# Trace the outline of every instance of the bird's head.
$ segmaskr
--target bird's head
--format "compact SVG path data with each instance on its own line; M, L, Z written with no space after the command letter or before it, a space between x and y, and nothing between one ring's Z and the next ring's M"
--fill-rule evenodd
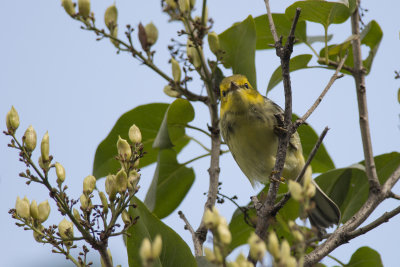
M263 98L251 85L248 80L246 76L239 74L234 75L230 76L223 79L220 85L221 109L221 117L226 110L239 111L243 109L248 109L249 105L263 102Z

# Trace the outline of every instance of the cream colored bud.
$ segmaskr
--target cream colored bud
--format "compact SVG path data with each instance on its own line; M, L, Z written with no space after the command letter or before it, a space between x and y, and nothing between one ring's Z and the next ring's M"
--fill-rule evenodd
M296 223L295 225L294 221L290 220L288 222L289 229L290 227L292 229L296 227Z
M95 188L96 186L96 178L92 175L88 175L90 176L85 177L83 181L83 193L87 194L91 194Z
M131 222L131 218L127 210L123 210L121 216L122 219L125 224L130 224Z
M41 156L43 163L49 161L49 136L48 132L46 132L42 139L41 144Z
M271 231L269 234L268 239L268 250L270 253L275 259L279 259L280 257L279 242L277 237L275 233L276 232Z
M104 193L105 192L100 191L99 194L100 199L103 207L103 213L107 214L108 212L108 202L106 197Z
M76 220L79 222L81 219L79 212L75 207L73 210L73 214Z
M291 256L286 259L285 260L286 265L284 266L289 267L297 267L298 265L295 257Z
M115 199L116 194L118 190L118 188L116 182L116 176L114 175L108 175L106 178L105 184L105 188L107 195L108 193L109 199L110 201L114 201Z
M242 267L236 262L227 262L227 265L225 266L230 267Z
M173 58L171 58L172 71L172 75L175 82L180 82L181 78L181 69L178 62Z
M128 178L126 173L122 168L116 175L116 183L118 187L118 192L122 194L127 190L128 182Z
M302 233L301 232L297 230L293 230L292 233L292 234L294 238L297 242L302 242L304 241L304 237Z
M33 236L35 240L36 241L40 243L42 243L43 238L44 236L42 230L43 232L44 227L41 225L40 225L36 228L41 232L39 233L35 231L33 231Z
M87 209L89 208L90 204L90 200L87 196L86 194L82 194L80 197L80 201L82 209L86 210Z
M42 160L42 158L40 155L38 159L38 163L40 167L40 168L45 169L46 169L44 164Z
M311 175L304 175L303 178L304 176L303 181L303 186L305 189L308 188L308 187L311 183L312 182L312 178Z
M219 214L216 208L214 207L213 206L213 210L207 209L206 210L204 214L203 220L207 228L213 228L218 226L219 222Z
M48 200L46 200L42 202L38 205L38 219L40 223L41 223L45 222L48 218L50 213L50 206Z
M32 200L31 204L30 205L30 214L32 217L33 218L37 220L38 218L39 220L39 212L36 200Z
M21 200L18 196L16 202L15 207L17 215L23 218L28 219L30 216L30 207L29 200L25 197L22 199Z
M142 141L142 135L140 129L134 123L130 128L128 134L130 141L135 144L137 143L141 143Z
M18 128L20 123L19 120L19 115L13 105L10 110L7 114L6 117L6 124L8 131L13 132Z
M123 139L119 136L117 143L117 146L118 154L125 159L130 159L132 154L131 148L128 142L124 139Z
M110 33L113 38L110 38L111 43L117 48L119 48L119 42L116 40L115 39L118 39L118 27L116 25ZM113 38L115 38L114 40Z
M57 178L57 182L61 187L61 185L65 180L65 170L63 166L58 162L56 162L55 165L56 174Z
M140 247L139 254L143 262L144 263L146 263L148 260L152 258L151 243L150 241L147 237L143 239ZM147 265L145 264L142 265Z
M67 14L69 14L71 16L75 15L76 11L75 12L74 2L73 4L72 0L62 0L62 5L64 8Z
M219 246L214 246L214 250L215 260L217 263L222 263L222 262L224 258L223 253L222 255L221 250Z
M114 266L113 264L112 253L111 255L111 251L108 247L107 252L111 262L111 265ZM104 262L102 256L100 259L101 263L101 267L106 267L106 264Z
M173 0L166 0L167 5L171 7L173 9L175 9L177 6L176 2Z
M299 202L303 201L303 191L302 186L298 183L294 181L290 180L289 181L288 187L291 194L292 198Z
M220 48L219 39L218 35L214 32L210 32L208 35L208 42L210 50L216 55Z
M115 5L116 4L113 4L106 9L104 16L104 20L105 24L110 31L113 30L116 25L117 25L118 11Z
M187 54L190 61L194 66L195 68L199 68L201 65L201 58L200 58L198 50L199 50L201 54L201 49L199 46L197 49L195 48L193 43L189 40L188 39L187 48Z
M215 256L212 250L206 247L204 248L204 252L206 259L210 262L216 261L215 260Z
M312 198L315 195L316 191L316 187L315 185L311 183L310 185L309 183L308 189L307 187L306 193L305 193L308 198Z
M230 244L232 239L231 233L230 232L227 226L223 224L219 224L217 228L218 234L220 239L223 244Z
M36 132L32 126L31 124L27 129L24 134L24 144L25 148L29 151L33 151L36 147L37 143L37 136Z
M184 13L190 10L190 0L178 0L179 8L182 13Z
M73 238L73 223L69 221L64 218L59 224L58 226L58 230L61 238L64 239L68 239Z
M152 22L148 24L144 27L146 34L147 39L147 43L150 47L151 46L155 44L158 38L158 31L155 25Z
M91 7L90 6L90 0L78 0L78 7L79 13L81 16L85 18L89 16Z
M236 262L238 265L236 266L241 267L254 267L252 263L248 261L246 256L242 253L241 253L237 256L236 261Z
M258 235L253 232L250 237L249 236L248 242L250 246L250 254L251 258L257 260L257 261L261 261L263 258L266 252L266 245L262 239L260 239Z
M129 172L128 179L128 189L131 191L133 191L138 183L140 176L140 175L136 170L132 170Z
M172 97L176 98L181 96L181 93L180 93L172 88L170 85L166 85L163 90L164 93L169 96Z
M287 240L283 239L285 240L282 241L280 254L282 259L288 259L290 256L290 246Z
M153 240L152 247L152 257L155 258L159 257L161 253L162 247L162 239L160 235L156 235L155 239Z

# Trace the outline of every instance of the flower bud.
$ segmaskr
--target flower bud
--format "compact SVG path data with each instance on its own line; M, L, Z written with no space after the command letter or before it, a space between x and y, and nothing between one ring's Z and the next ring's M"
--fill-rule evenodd
M175 9L177 6L176 2L174 1L176 0L166 0L167 5L171 7L173 9Z
M40 167L40 168L45 169L44 162L43 164L42 158L40 155L38 159L38 163Z
M125 159L130 159L132 154L131 148L128 142L124 139L123 139L119 136L117 143L117 146L118 154Z
M190 0L178 0L179 8L182 13L184 13L190 10Z
M37 140L37 136L36 132L32 126L30 125L27 129L24 134L24 145L27 151L32 151L36 148Z
M154 45L156 42L158 38L158 31L155 25L151 22L144 27L147 39L147 45L150 46Z
M145 263L142 265L147 265L146 263L148 260L152 258L151 244L150 241L146 236L142 241L139 252L139 254L141 258L143 263Z
M64 239L68 239L73 238L73 224L74 223L70 222L64 218L59 224L58 226L58 230L61 238Z
M85 18L89 16L90 12L90 0L78 0L78 7L79 13L81 16Z
M73 214L76 220L79 222L81 219L79 212L75 207L73 210Z
M105 184L105 188L107 195L108 193L109 199L110 201L114 201L115 199L116 194L118 190L118 188L116 182L116 176L114 175L108 175L106 178Z
M38 205L38 218L41 223L45 222L48 218L50 213L50 206L48 202L48 200L46 200L42 202Z
M302 233L301 232L297 230L293 230L292 233L292 234L294 238L297 242L302 242L304 241L304 237Z
M41 156L43 163L48 162L49 160L49 137L48 132L46 132L42 139L41 144Z
M128 181L128 189L131 191L133 191L135 188L139 180L140 176L140 175L136 170L132 170L129 172Z
M204 248L204 252L206 259L210 262L216 261L215 260L215 256L212 250L206 247Z
M123 221L126 225L131 223L131 218L127 210L123 210L121 216L121 217Z
M134 124L130 127L128 135L131 142L135 144L137 143L141 143L142 141L142 135L140 129Z
M118 11L115 5L116 4L113 4L106 9L104 16L104 20L105 24L110 31L112 31L116 26L117 25Z
M301 202L302 200L303 202L303 197L302 192L303 194L302 186L298 183L294 181L290 180L289 181L288 187L292 197L297 201Z
M122 194L127 190L128 182L128 178L126 173L122 168L116 175L116 183L118 187L118 191L121 195Z
M15 207L17 215L23 218L28 219L30 216L30 209L29 200L25 197L21 200L18 196L17 198Z
M61 186L61 185L65 180L65 170L63 166L58 162L56 162L55 165L57 179L57 183Z
M283 239L285 240L282 241L280 254L282 259L288 259L290 256L290 246L287 240Z
M106 197L104 193L105 192L100 191L99 194L100 199L103 207L103 213L107 214L108 212L108 202Z
M33 236L35 240L36 241L40 243L42 243L43 238L44 236L42 230L43 232L44 227L41 225L40 225L36 228L41 232L39 233L35 231L33 231Z
M9 132L15 132L15 131L19 126L20 122L19 121L19 116L14 106L12 106L10 111L7 113L6 118L6 125Z
M230 244L232 239L231 234L229 230L227 225L223 224L219 224L217 228L218 234L220 239L223 244Z
M156 236L152 244L152 254L153 258L156 258L160 256L162 248L162 239L160 235L156 235Z
M83 186L83 193L88 195L92 193L96 186L96 178L92 175L90 175L85 178L84 177Z
M82 209L86 210L90 208L91 204L91 200L90 199L86 194L82 194L80 197L80 201Z
M219 223L219 215L218 211L214 206L212 210L208 209L207 208L204 214L203 220L207 228L210 228L217 227Z
M254 265L246 259L248 258L242 253L241 253L237 256L236 261L237 265L238 263L238 267L254 267Z
M219 39L218 35L214 32L210 32L208 35L208 42L210 50L216 55L220 48Z
M257 260L257 261L261 261L263 258L266 252L266 245L262 239L260 239L258 235L253 232L250 237L249 236L248 242L250 246L250 254L251 258Z
M169 96L172 97L176 98L181 96L181 93L180 93L172 88L170 85L166 85L163 90L164 93Z
M291 256L289 258L285 259L286 267L297 267L298 265L295 257Z
M36 200L32 200L31 204L30 205L30 214L32 217L33 218L37 220L39 217L39 212Z
M280 258L279 243L278 239L274 231L272 231L269 233L268 240L268 250L270 253L275 259L279 259Z
M316 191L316 187L315 185L311 183L311 185L310 183L305 193L308 198L312 198L315 195Z
M62 0L62 5L64 8L67 14L69 14L71 16L75 15L76 11L75 10L74 4L73 4L72 0Z
M187 48L187 53L189 60L194 66L195 68L199 68L201 65L201 59L197 50L194 46L194 44L189 40L188 39ZM198 48L201 53L201 49L199 46Z
M178 62L173 58L171 58L172 69L172 73L174 81L176 82L180 82L181 78L181 69Z

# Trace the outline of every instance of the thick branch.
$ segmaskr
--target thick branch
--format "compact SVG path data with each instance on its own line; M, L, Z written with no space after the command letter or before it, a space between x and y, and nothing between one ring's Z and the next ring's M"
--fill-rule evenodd
M370 131L366 96L365 75L365 71L362 64L360 33L359 20L360 22L359 9L360 0L357 0L357 7L351 17L351 22L352 34L357 37L352 40L353 53L354 69L353 76L355 80L359 115L359 119L364 155L367 175L370 187L370 194L380 190L380 185L377 174L373 155Z

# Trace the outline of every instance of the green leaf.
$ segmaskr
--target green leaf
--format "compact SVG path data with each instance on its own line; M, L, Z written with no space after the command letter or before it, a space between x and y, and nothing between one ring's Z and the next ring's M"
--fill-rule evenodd
M301 13L299 21L305 20L322 24L326 28L332 24L339 24L344 22L350 17L352 10L352 3L351 3L349 8L344 3L332 2L313 0L315 1L300 1L296 2L290 6L285 10L285 14L292 20L295 14L296 8L301 8ZM353 2L356 0L351 0L349 1Z
M312 55L306 54L302 54L304 55L299 55L290 59L290 72L291 72L302 69L309 68L308 64L312 58ZM267 94L277 85L283 80L281 67L279 66L273 73L270 78L268 85L266 94Z
M114 158L117 154L116 144L119 135L123 138L129 140L128 135L128 131L132 124L136 124L140 128L142 135L142 141L144 146L144 150L147 152L146 156L141 159L140 166L143 167L155 162L157 158L157 152L151 147L159 129L165 113L169 105L162 103L153 103L150 104L139 106L123 114L117 121L108 135L99 145L96 150L93 166L93 175L98 178L104 177L110 173L115 173L120 167L120 163Z
M194 181L195 175L192 168L188 168L184 165L178 163L176 158L177 154L173 149L163 149L158 152L157 168L156 168L152 182L148 191L144 202L150 210L160 218L164 218L173 212L179 205L191 187Z
M255 56L256 43L257 39L255 23L252 16L248 16L244 21L237 23L219 35L219 39L221 48L225 53L223 59L223 63L226 68L232 68L233 74L242 74L246 76L254 88L257 88L256 79Z
M193 107L189 101L184 99L176 99L168 108L165 114L159 130L153 144L153 148L158 148L163 149L168 148L172 148L176 142L180 140L185 134L185 125L194 119L194 111Z
M257 38L256 47L257 50L275 48L272 46L275 42L271 33L269 25L269 21L266 14L254 18L255 25L256 29ZM288 19L286 15L282 14L274 13L272 15L276 28L278 36L283 36L283 43L285 43L289 34L292 25L292 21ZM306 24L303 20L297 24L295 34L296 39L300 42L295 42L298 44L307 40L306 31Z
M370 72L373 60L376 54L383 36L383 33L378 23L373 20L364 28L360 35L361 44L369 47L369 52L367 57L363 61L363 65L366 70L366 75ZM347 50L348 52L348 56L344 64L349 67L354 67L353 57L353 53L351 41L355 38L355 36L351 36L342 43L328 46L328 58L335 61L339 58L343 58ZM320 52L320 57L323 58L325 57L325 47ZM349 72L345 70L340 71L348 74ZM324 60L320 60L320 64L324 64Z
M379 253L373 249L372 249L368 247L361 247L353 254L349 262L346 266L347 267L372 267L370 266L379 267L383 266L383 264Z
M322 143L316 154L311 162L311 165L313 173L322 173L335 168L335 166L333 162L324 145ZM299 134L301 141L303 150L303 154L306 160L307 159L312 150L316 143L319 137L315 131L311 126L307 124L303 124L303 125L299 127L297 131ZM292 118L294 121L299 117L293 113Z
M135 196L132 200L132 204L136 204L136 208L129 207L129 212L132 218L140 217L136 223L128 229L129 237L127 237L127 249L129 266L143 266L139 254L139 250L143 239L147 237L152 241L158 233L162 238L162 249L160 257L154 261L153 267L160 266L165 267L188 266L188 267L197 266L196 260L194 258L190 249L180 236L148 210L146 206L138 199Z

